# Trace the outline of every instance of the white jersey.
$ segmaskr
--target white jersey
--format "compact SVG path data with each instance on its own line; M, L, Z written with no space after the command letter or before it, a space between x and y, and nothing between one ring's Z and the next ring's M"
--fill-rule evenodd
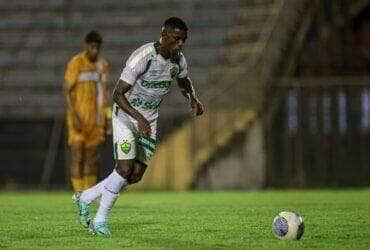
M125 96L133 107L139 111L149 122L155 121L158 117L158 109L163 98L169 91L172 81L176 78L182 78L186 77L188 73L186 60L183 54L181 52L177 58L164 59L158 52L158 42L154 43L148 43L142 46L133 52L127 61L125 67L122 72L120 78L123 81L133 86L125 95Z

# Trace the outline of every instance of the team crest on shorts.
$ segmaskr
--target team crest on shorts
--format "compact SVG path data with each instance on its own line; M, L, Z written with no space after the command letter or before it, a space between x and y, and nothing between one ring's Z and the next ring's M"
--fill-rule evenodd
M175 78L178 72L178 68L176 67L172 67L170 70L171 77L174 78Z
M121 145L121 150L126 154L128 154L130 152L131 148L131 143L130 143L126 141L124 141Z

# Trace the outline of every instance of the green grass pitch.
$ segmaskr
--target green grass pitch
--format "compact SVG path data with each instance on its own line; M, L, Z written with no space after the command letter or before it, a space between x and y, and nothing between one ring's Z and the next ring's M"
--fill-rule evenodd
M28 193L0 193L0 248L49 249L117 249L121 248L136 249L329 249L370 249L370 190L309 190L305 191L286 190L282 191L230 192L134 192L122 193L111 214L110 227L113 235L108 238L92 235L78 224L75 205L71 199L72 192ZM272 233L272 219L280 210L291 210L299 213L304 217L306 226L304 235L300 241L282 241L275 238Z

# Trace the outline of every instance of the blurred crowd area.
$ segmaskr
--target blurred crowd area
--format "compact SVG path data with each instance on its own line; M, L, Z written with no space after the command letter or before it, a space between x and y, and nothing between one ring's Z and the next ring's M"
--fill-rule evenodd
M63 79L66 63L72 56L82 50L84 34L93 29L103 34L103 56L109 61L112 71L109 85L111 91L129 54L142 44L158 40L163 21L170 16L179 16L186 21L190 29L184 52L188 62L190 75L206 108L204 117L192 119L188 113L187 104L175 85L162 106L159 124L159 147L150 169L139 188L172 189L205 188L209 189L283 187L369 186L370 177L370 161L367 150L370 146L370 93L369 89L370 37L370 2L362 0L185 0L159 0L155 1L127 0L74 1L70 0L17 0L13 1L0 1L0 138L0 155L2 162L0 169L0 187L65 187L69 180L69 152L65 142L64 113L65 108L62 92ZM113 167L111 137L107 139L101 150L101 177L107 174Z

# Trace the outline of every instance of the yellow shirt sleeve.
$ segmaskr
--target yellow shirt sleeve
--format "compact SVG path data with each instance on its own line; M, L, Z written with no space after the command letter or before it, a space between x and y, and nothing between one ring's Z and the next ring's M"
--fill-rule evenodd
M107 81L110 75L110 70L109 65L107 61L104 61L104 67L103 65L104 69L103 67L104 75L105 73L106 77L105 81Z
M77 81L79 73L79 65L78 60L77 60L74 58L68 62L67 67L65 74L65 79L67 83L71 86L75 85L75 84Z

